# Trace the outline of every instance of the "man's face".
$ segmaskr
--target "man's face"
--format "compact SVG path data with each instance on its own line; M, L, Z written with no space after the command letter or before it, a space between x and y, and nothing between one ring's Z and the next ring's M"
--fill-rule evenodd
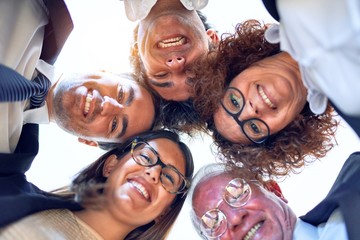
M250 197L246 204L238 208L229 206L224 200L217 208L225 214L227 221L227 229L220 239L249 239L256 240L260 239L283 240L291 240L296 220L296 216L283 200L278 197L274 194L266 190L255 183L249 182L252 192ZM197 218L200 219L208 210L216 208L222 198L223 192L228 183L234 178L226 173L222 173L215 176L208 177L197 185L195 189L192 201L192 205Z
M64 130L87 140L96 142L100 141L105 142L122 142L128 138L146 130L150 129L154 120L155 110L152 97L148 91L127 76L101 72L72 75L58 82L53 91L49 106L51 118Z
M163 1L159 0L151 10L149 14L144 20L140 21L138 31L138 48L140 57L151 87L161 95L165 99L179 101L187 100L190 96L187 81L191 75L191 66L196 59L208 52L209 46L208 35L214 34L211 30L207 33L200 19L195 10L191 11L185 9L179 0L169 0Z

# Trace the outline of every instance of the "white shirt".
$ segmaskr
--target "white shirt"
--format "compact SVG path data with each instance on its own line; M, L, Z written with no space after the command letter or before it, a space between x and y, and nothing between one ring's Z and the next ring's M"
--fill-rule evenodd
M308 90L308 94L307 99L310 104L311 110L316 114L320 114L324 112L326 107L328 98L341 110L346 114L354 116L360 116L360 4L360 0L336 0L332 1L324 0L277 0L277 7L280 17L280 26L267 30L266 37L269 42L276 42L280 41L281 50L288 52L300 65L300 69L304 83Z
M128 19L132 21L143 20L149 13L152 7L156 4L157 0L121 0L124 1L126 15ZM204 8L208 3L208 0L180 0L180 1L186 9L191 10L200 10Z
M42 0L0 0L0 63L1 63L15 70L28 79L32 79L37 75L36 68L51 80L53 77L54 70L52 66L39 59L41 52L45 26L48 23L47 10ZM9 153L14 152L20 136L23 124L28 122L37 123L49 122L48 112L46 104L41 108L29 111L28 108L28 101L22 101L24 102L0 103L0 152L5 153Z
M347 240L348 237L344 220L340 211L336 208L330 216L327 222L321 224L317 227L305 222L300 219L297 220L295 227L293 236L293 240L332 240L336 239Z

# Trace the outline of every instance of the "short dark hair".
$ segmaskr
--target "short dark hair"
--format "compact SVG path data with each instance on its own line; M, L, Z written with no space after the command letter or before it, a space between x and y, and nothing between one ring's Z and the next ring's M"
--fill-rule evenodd
M138 84L146 89L150 94L152 98L155 112L154 113L154 118L151 126L149 130L154 130L159 129L162 125L161 120L160 107L158 106L162 105L160 103L161 100L157 93L146 84L142 81L139 79L142 77L133 73L120 73L121 76L134 81ZM118 147L119 143L120 142L108 142L98 141L97 143L100 148L104 150L109 150Z
M160 120L163 126L168 129L171 129L177 132L182 132L187 134L191 136L199 131L206 131L206 125L205 121L201 121L198 112L195 110L192 99L189 99L185 101L180 101L162 100L160 107Z
M159 116L156 120L155 128L158 128L162 126L166 128L175 130L177 132L183 132L192 135L197 132L206 130L206 123L200 119L197 111L195 111L193 100L189 99L185 101L175 101L162 99L153 89L152 92L157 98L162 100L159 103ZM147 86L147 89L152 89L147 80L143 64L139 55L137 41L138 30L139 24L134 28L133 35L133 42L130 49L130 62L132 66L134 73L137 77L138 81L142 82L143 85ZM206 30L208 30L214 27L206 20L208 20L204 13L198 10L196 11ZM107 147L108 144L100 143L102 148ZM215 48L210 43L209 50ZM192 84L193 79L192 78L188 84Z

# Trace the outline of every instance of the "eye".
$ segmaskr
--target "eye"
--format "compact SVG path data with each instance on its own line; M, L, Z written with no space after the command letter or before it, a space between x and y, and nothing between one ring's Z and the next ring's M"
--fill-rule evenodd
M116 117L114 117L113 121L112 119L111 128L111 133L115 131L117 127L118 123L118 121Z
M139 164L140 162L140 164L145 166L154 165L152 164L156 163L157 158L156 157L150 149L146 148L139 150L138 151L136 155L136 158Z
M164 180L168 183L174 184L175 182L174 178L173 177L173 176L168 173L165 172L165 174L163 171L162 176L163 182Z
M123 102L125 95L124 90L122 86L123 85L119 85L118 98L118 102L121 103Z
M162 79L166 77L167 77L168 73L166 72L160 72L162 73L154 74L153 76L154 78L158 79Z
M258 125L257 124L255 121L249 121L249 123L248 123L250 128L249 129L255 134L261 134L262 132L261 127Z
M145 153L140 153L138 157L139 162L144 165L151 165L152 163L152 161L150 157Z
M229 98L231 103L234 107L239 109L240 107L241 109L241 103L240 105L241 99L239 97L232 93L232 94L229 95Z

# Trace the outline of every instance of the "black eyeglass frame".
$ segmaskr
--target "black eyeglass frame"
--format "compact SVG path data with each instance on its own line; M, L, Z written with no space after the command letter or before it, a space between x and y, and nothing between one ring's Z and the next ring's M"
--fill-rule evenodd
M177 169L174 166L166 164L165 163L161 161L159 154L147 141L139 139L134 139L131 144L131 152L133 160L139 165L141 166L148 167L152 167L158 165L160 165L162 169L165 168L169 168L176 172L182 179L184 183L183 182L183 187L179 190L175 192L169 191L164 185L162 181L162 179L160 176L160 181L162 185L165 190L172 194L186 194L186 193L190 187L190 181ZM139 163L134 156L134 152L136 148L137 144L138 146L140 144L144 144L156 155L157 159L155 163L147 165ZM161 169L161 173L162 175L162 171Z
M226 107L223 102L223 97L220 102L220 103L222 107L236 122L240 127L245 136L253 143L256 144L261 144L263 143L269 138L270 134L270 129L266 122L258 118L252 118L244 120L242 120L242 121L238 119L242 112L246 103L245 102L245 98L242 92L238 89L234 87L228 87L225 89L225 93L224 96L225 96L227 91L230 89L237 91L239 93L243 100L243 104L239 111L237 113L233 113L229 110ZM255 140L250 137L246 132L244 129L244 125L248 122L251 121L254 120L259 121L263 123L267 130L267 136L266 136L259 140Z
M200 217L200 223L199 221L200 229L200 235L201 235L207 239L220 239L221 236L227 231L228 225L227 218L225 213L219 209L220 205L225 202L227 205L233 208L240 208L246 205L251 197L252 193L252 188L251 186L245 179L241 178L232 178L228 183L224 189L222 196L222 197L218 202L215 207L208 210ZM213 236L206 235L202 224L202 220L205 215L212 211L216 211L222 215L224 220L226 221L226 227L224 231L218 236L211 237ZM237 179L241 180L248 188L249 192L247 196L246 195L246 199L242 204L238 205L234 205L226 199L225 194L225 190L229 185L232 181L237 180ZM253 180L255 181L251 181L249 182L257 183L257 181Z

